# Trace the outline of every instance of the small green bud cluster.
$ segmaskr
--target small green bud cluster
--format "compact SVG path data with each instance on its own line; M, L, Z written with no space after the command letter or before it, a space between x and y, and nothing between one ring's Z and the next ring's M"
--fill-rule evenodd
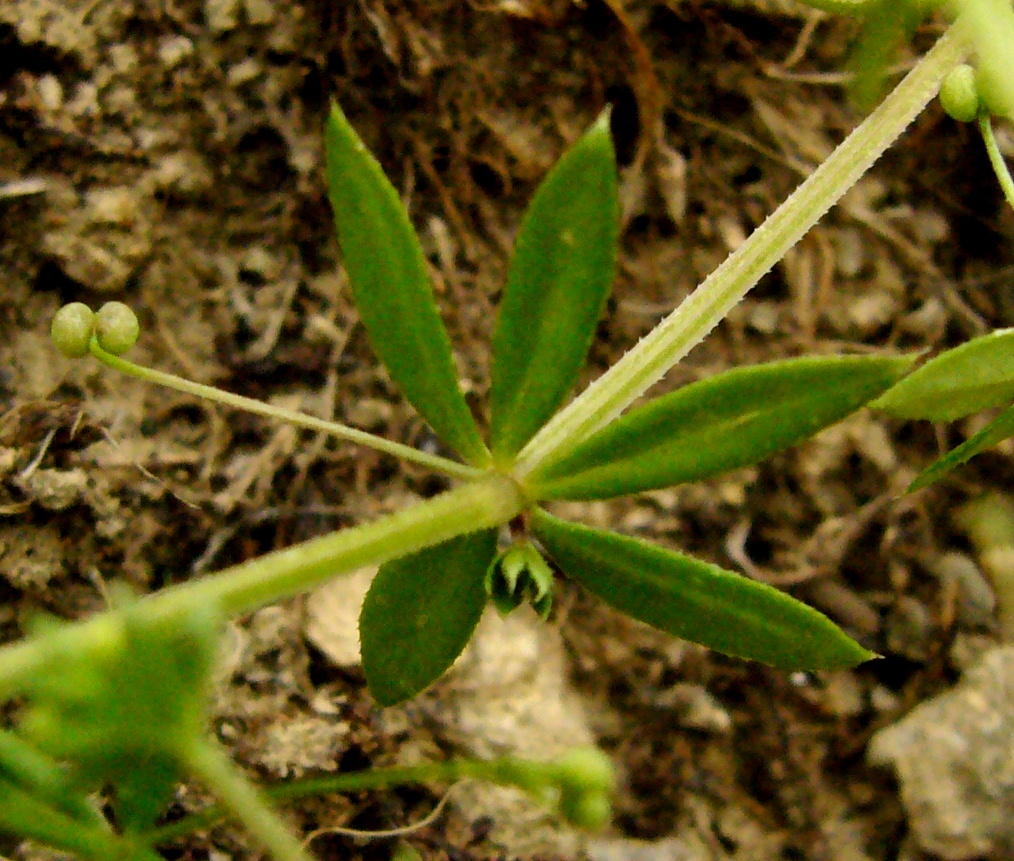
M133 311L124 303L114 301L105 303L96 313L84 303L76 302L63 306L54 317L51 327L51 338L55 346L68 358L80 358L88 355L93 336L99 347L106 352L116 356L124 354L135 344L139 335L139 323Z
M551 762L536 762L511 758L484 762L474 762L470 775L520 789L553 810L569 824L587 830L602 829L611 819L611 798L615 790L616 778L611 760L600 750L591 745L572 749Z
M946 113L952 118L960 122L970 122L976 119L982 111L986 109L980 90L980 85L975 69L967 64L961 64L950 71L942 82L939 94L940 103Z
M556 773L561 792L558 807L560 815L571 824L584 829L597 830L605 826L611 818L611 797L615 789L615 774L612 763L604 753L595 747L579 747L564 755L556 764Z
M506 616L523 603L529 603L543 619L548 617L552 604L553 572L536 548L528 541L521 541L511 546L496 558L487 570L484 581L487 594L500 614Z

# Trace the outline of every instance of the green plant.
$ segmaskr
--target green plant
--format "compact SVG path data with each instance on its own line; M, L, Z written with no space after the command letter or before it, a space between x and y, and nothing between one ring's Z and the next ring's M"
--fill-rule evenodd
M984 450L1014 435L1014 344L1014 330L1006 329L982 336L936 356L869 405L901 419L918 419L942 422L955 420L992 407L1007 406L997 416L962 444L933 463L915 478L908 490L913 491L928 486Z
M435 430L469 464L464 489L487 482L501 487L505 510L494 523L409 552L389 540L391 559L383 563L364 603L360 620L363 665L372 694L384 706L410 698L439 678L468 643L489 596L503 613L528 599L545 615L551 603L552 576L530 538L537 539L565 574L624 611L669 632L733 654L792 669L822 669L853 665L872 656L820 614L777 590L706 563L626 537L562 523L539 506L544 500L609 498L697 480L755 462L848 415L893 385L910 367L908 358L832 357L797 359L731 371L660 397L581 437L573 436L547 454L526 457L530 445L573 388L612 283L618 231L617 182L606 113L559 162L540 187L521 225L493 338L489 449L458 387L450 345L433 297L421 247L394 190L336 106L327 127L328 179L339 239L356 302L375 350L394 381ZM138 328L118 304L111 303L98 311L91 350L110 364L128 371L133 367L112 355L126 347ZM70 355L78 355L86 313L72 305L53 324L58 341ZM498 525L512 521L511 546L498 555ZM113 319L127 330L124 338L103 320Z
M604 114L541 185L521 228L494 337L488 447L458 386L448 339L433 301L421 249L397 196L340 111L332 111L327 130L329 187L344 259L364 325L391 378L463 463L348 428L277 409L133 364L120 356L136 338L136 326L122 306L63 309L54 324L54 340L70 356L90 354L116 370L328 433L428 466L462 483L444 493L394 515L325 536L120 606L78 625L41 625L32 637L0 651L0 694L27 698L17 730L0 738L0 827L91 858L151 858L155 843L177 832L156 823L170 787L186 775L205 781L277 858L295 859L305 852L206 735L203 694L218 620L311 588L325 579L371 564L382 564L362 612L363 658L371 689L381 704L409 698L436 679L464 647L488 598L504 613L527 601L543 614L549 611L551 576L538 545L568 576L628 614L720 650L784 667L814 669L853 665L872 656L821 615L784 594L708 563L628 537L559 520L542 506L552 500L605 498L702 478L758 460L803 439L878 397L897 400L911 358L814 357L739 369L681 389L625 412L710 330L903 131L967 53L960 37L945 35L872 114L764 225L681 306L622 360L566 407L612 281L617 232L615 166ZM276 791L275 796L470 774L521 785L579 823L601 822L611 783L606 766L591 754L592 764L432 764L412 771L340 777ZM90 800L91 792L112 786L119 830L110 827ZM990 104L1002 104L1004 88L989 60L986 77L997 92ZM510 545L498 553L499 531L510 524ZM170 731L147 731L156 712ZM993 58L994 42L980 56Z

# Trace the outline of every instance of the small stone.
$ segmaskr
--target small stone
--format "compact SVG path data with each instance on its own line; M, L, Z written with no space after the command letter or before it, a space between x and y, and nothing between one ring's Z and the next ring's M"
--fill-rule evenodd
M282 271L282 264L280 260L271 254L262 245L253 245L243 255L239 268L240 273L255 276L264 282L273 281L279 278Z
M878 289L873 289L851 299L848 305L848 312L849 318L856 332L861 335L870 335L888 324L896 316L898 308L898 301L895 295L886 290Z
M259 77L263 72L263 68L260 62L256 58L248 57L230 67L227 73L227 80L230 86L235 87L239 87Z
M308 641L328 658L336 667L354 667L360 664L360 646L358 632L358 621L360 610L367 591L377 572L375 565L332 580L307 595L305 606L305 635Z
M950 861L977 858L1010 859L1014 854L1014 767L1014 647L996 647L963 676L956 688L921 704L899 722L876 733L867 754L871 763L892 766L899 776L902 800L909 816L912 833L923 848Z
M82 201L70 185L54 183L50 190L53 204L42 239L43 251L56 262L67 276L96 291L110 292L123 290L136 272L149 258L153 249L152 225L142 212L142 194L128 186L99 187L89 190Z
M865 710L865 698L861 683L852 671L840 671L829 674L824 692L826 705L838 717L856 717Z
M932 567L932 572L945 584L956 584L958 593L957 608L957 619L967 627L988 627L995 623L996 597L993 588L974 560L964 553L950 552L940 557Z
M44 108L51 112L56 112L62 107L64 99L63 88L58 78L51 74L47 74L40 77L38 81L38 91L40 99Z
M240 4L239 0L205 0L204 9L206 22L210 29L219 33L226 32L237 27Z
M194 53L194 44L192 40L182 35L175 35L161 38L158 43L158 55L163 65L168 69L173 69Z
M585 853L590 861L709 861L715 856L691 830L688 834L677 837L670 837L655 841L645 841L627 838L604 838L591 840L585 848Z
M101 115L101 108L99 104L98 89L92 81L82 81L75 87L73 94L66 107L68 114L75 118L96 117Z
M20 456L18 448L8 447L0 447L0 477L5 477L14 470L18 462Z
M728 733L732 727L732 718L718 700L703 686L691 683L678 683L652 697L653 705L675 711L678 724L687 728L721 734Z
M64 573L63 543L56 525L48 524L30 533L16 526L0 530L0 572L11 585L19 589L41 589L54 577Z
M137 52L133 46L127 43L112 45L108 51L108 58L112 66L118 74L125 75L134 75L140 62Z
M210 169L202 157L194 152L181 151L168 154L161 159L150 175L155 188L173 192L183 197L198 196L212 188L214 180Z
M18 483L31 498L33 502L50 511L60 511L68 508L80 499L87 486L87 475L83 470L75 468L70 470L47 469L36 469Z
M900 707L900 699L896 693L892 691L884 685L877 685L870 691L870 701L871 705L877 712L884 713L897 711Z
M250 25L257 26L263 26L271 23L275 20L276 14L276 10L272 0L244 0L244 4L247 20Z
M915 598L907 595L901 595L886 619L886 640L888 649L892 652L914 661L923 661L928 658L934 631L932 618L927 608Z
M348 724L314 716L302 716L276 722L267 727L258 740L259 763L279 777L297 777L309 770L333 771L337 769L337 759L346 746L345 741L349 731Z
M136 196L129 187L116 187L98 188L89 190L85 195L85 202L88 209L88 217L91 222L97 224L110 224L129 225L136 221L139 212Z

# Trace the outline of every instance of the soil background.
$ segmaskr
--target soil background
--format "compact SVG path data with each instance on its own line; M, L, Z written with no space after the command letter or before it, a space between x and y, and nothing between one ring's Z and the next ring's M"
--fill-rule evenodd
M842 86L855 24L788 4L575 0L405 0L4 0L0 17L0 624L9 641L38 610L75 620L101 609L112 582L147 592L398 508L444 489L444 481L376 454L214 407L58 355L48 342L49 319L63 302L122 300L138 311L144 332L129 358L235 391L340 420L435 451L439 444L378 368L349 299L322 177L322 123L335 97L402 194L422 238L467 394L483 422L492 323L517 223L541 176L608 103L621 167L623 222L618 278L584 377L593 380L688 294L861 120ZM941 428L863 413L788 452L715 481L607 503L559 506L570 517L652 539L781 586L822 609L884 658L843 674L787 674L687 646L621 617L561 580L549 625L486 618L479 644L436 689L401 709L378 710L355 663L355 603L349 592L322 592L232 624L213 727L239 761L266 780L466 753L552 755L573 741L594 741L613 756L622 777L613 827L595 838L572 835L509 798L456 789L443 816L401 837L375 841L322 832L311 845L319 857L688 859L921 859L894 777L865 758L869 737L956 681L962 665L996 639L989 607L979 613L938 569L944 553L971 551L951 514L966 500L1012 483L1011 448L1000 446L928 492L900 496L918 470L980 426L976 419ZM1013 226L976 136L931 106L868 176L657 389L658 393L734 366L809 353L937 351L1013 321L1009 243ZM395 829L427 816L442 788L414 788L313 800L291 811L298 828ZM241 835L225 827L164 847L167 858L256 857ZM942 30L927 23L898 59L901 69ZM181 788L169 818L203 804L200 788ZM4 854L38 858L39 849L6 843Z

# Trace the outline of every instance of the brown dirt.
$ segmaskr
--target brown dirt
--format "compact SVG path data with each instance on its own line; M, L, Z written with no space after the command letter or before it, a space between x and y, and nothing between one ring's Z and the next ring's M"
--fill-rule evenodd
M420 446L436 442L378 369L345 289L324 189L320 130L329 99L336 97L406 199L425 245L467 390L480 411L487 385L489 330L517 221L542 174L609 101L623 172L624 226L619 278L586 374L594 378L689 293L858 121L839 84L801 74L842 70L851 26L819 17L795 67L784 66L806 26L803 18L759 8L637 0L627 4L557 0L431 2L8 0L0 16L0 398L0 619L6 639L17 639L25 616L42 609L73 619L101 609L106 584L122 580L145 592L390 510L443 484L389 459L217 409L57 356L46 340L50 317L63 302L123 299L138 311L145 331L131 358L238 392L317 412ZM868 736L955 678L951 643L969 636L931 569L940 551L965 545L948 515L960 501L1013 478L1009 448L985 455L936 490L895 500L913 474L972 424L941 430L862 415L767 463L712 482L610 504L571 506L567 512L589 523L607 523L784 585L830 614L886 658L847 674L793 676L686 647L625 620L565 586L554 621L598 742L615 757L624 779L612 836L683 839L703 859L917 859L892 779L863 762ZM975 137L931 107L878 167L663 384L666 389L732 366L811 352L938 349L1011 322L1012 297L1005 281L1012 225ZM451 749L432 708L396 720L373 707L359 670L335 668L303 635L301 603L243 621L230 685L220 698L216 728L242 762L270 776L310 769L356 768ZM424 858L548 857L578 850L512 848L506 814L491 808L483 818L457 809L407 839ZM439 793L416 788L307 803L296 816L302 827L392 828L424 815ZM327 835L313 844L321 858L390 858L394 845ZM250 852L224 828L167 849L169 858ZM7 194L17 180L39 180L39 194Z

